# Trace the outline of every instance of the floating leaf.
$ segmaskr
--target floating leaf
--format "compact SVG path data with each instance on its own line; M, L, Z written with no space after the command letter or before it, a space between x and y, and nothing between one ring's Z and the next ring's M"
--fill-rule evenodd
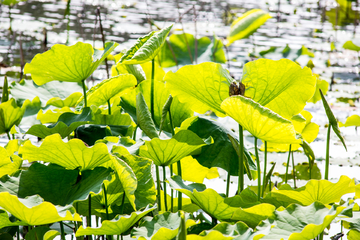
M165 41L173 25L171 25L157 32L152 32L145 36L138 39L134 46L129 49L121 58L119 62L126 64L138 64L146 62L154 59L160 50L162 45Z
M19 125L20 123L26 108L27 103L24 103L22 107L18 107L14 99L12 98L8 101L0 104L0 134L4 133L9 132L14 125Z
M346 49L356 51L360 51L360 43L358 39L354 39L354 40L351 41L351 40L348 41L343 44L343 48Z
M48 224L60 221L82 221L80 217L74 210L72 206L60 207L55 206L49 202L45 202L38 196L32 196L25 199L21 199L7 192L2 192L0 195L0 206L7 211L26 224L31 226Z
M89 148L85 146L84 142L78 139L71 139L68 143L63 142L59 134L54 134L46 137L40 147L36 147L28 140L19 150L19 154L22 154L23 159L27 159L29 162L36 161L41 161L54 163L69 169L75 169L79 167L81 171L94 168L112 159L108 151L107 146L103 143L98 143L93 146Z
M229 96L229 87L233 80L226 69L222 69L222 65L208 62L196 65L188 65L181 68L175 73L169 71L165 76L164 80L166 83L166 88L168 88L173 96L177 96L180 102L189 103L193 111L204 114L208 109L214 111L217 115L222 117L225 116L225 112L220 108L221 102Z
M355 192L355 185L354 180L342 175L337 183L332 183L327 180L311 180L303 187L293 190L278 190L274 188L271 193L272 197L274 197L282 201L290 203L295 203L300 204L306 206L311 204L315 202L320 202L323 204L329 204L339 202L341 198L344 194L351 193Z
M227 46L231 45L234 41L245 38L249 36L254 32L262 25L271 17L268 13L260 9L254 9L245 13L240 17L233 22L231 26L230 32L227 38L228 41Z
M24 80L19 83L12 84L11 89L11 94L17 101L21 103L28 99L33 99L37 96L41 102L41 106L44 107L47 105L53 105L59 108L61 108L65 106L70 107L74 106L79 98L82 94L82 88L79 83L65 82L61 82L57 81L49 82L40 86L36 85L33 81L28 80Z
M193 34L185 33L180 34L173 34L169 37L169 41L164 44L158 56L161 62L161 66L165 68L172 67L178 65L183 65L192 64L195 60L196 56L197 63L208 62L213 61L211 62L225 63L226 61L225 54L222 41L215 36L214 36L212 41L209 37L204 37L197 39L195 44L195 38ZM196 54L195 51L195 46L196 48Z
M125 232L148 213L156 209L156 207L145 207L147 208L142 211L132 212L131 215L119 215L114 219L110 221L108 220L104 220L100 228L94 228L88 227L84 229L82 225L76 232L76 237L87 235L119 235Z
M316 84L316 88L315 92L313 96L308 102L316 103L317 102L320 100L321 100L321 98L319 90L320 88L325 95L326 95L327 92L329 88L329 83L325 80L317 79Z
M153 160L156 165L161 166L168 166L176 162L189 155L195 151L199 149L206 144L203 140L194 133L189 130L182 130L177 133L170 139L166 140L155 138L150 141L146 141L144 146L140 147L140 151L139 155Z
M252 134L256 137L264 141L280 143L301 143L302 140L296 139L296 135L294 127L291 122L272 111L262 106L256 102L250 99L246 98L242 96L233 96L226 99L221 105L222 109L231 117Z
M245 96L250 98L261 105L270 109L285 118L290 119L295 115L302 111L306 103L314 94L316 82L316 78L312 73L310 69L306 67L302 68L297 64L287 59L283 59L276 61L265 59L258 59L258 60L250 62L244 65L243 76L241 81L246 87Z
M346 120L345 124L344 124L340 122L339 125L341 127L347 127L356 126L354 127L360 126L360 116L355 114L356 115L349 116Z
M30 73L34 82L38 85L41 85L54 80L70 82L81 82L87 79L107 56L119 45L113 42L109 42L105 44L105 49L102 51L94 49L91 44L79 42L74 45L69 47L64 45L58 44L53 45L51 49L44 53L38 54L32 59L31 63L27 63L24 68L24 74Z
M331 109L326 100L321 90L322 89L319 89L321 96L322 100L325 110L327 116L329 121L329 123L333 129L335 133L338 137L342 143L345 149L347 150L347 148L344 140L342 136L336 119L334 115L331 110Z

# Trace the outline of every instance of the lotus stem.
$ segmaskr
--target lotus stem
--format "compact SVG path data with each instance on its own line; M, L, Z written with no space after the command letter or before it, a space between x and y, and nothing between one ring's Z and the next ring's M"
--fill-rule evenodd
M111 107L110 100L107 101L108 107L108 114L111 115Z
M89 194L88 203L88 212L87 223L87 227L91 227L91 194ZM92 235L88 235L88 239L92 240Z
M160 213L161 209L161 197L160 193L161 195L160 186L160 181L159 166L156 165L155 168L156 166L156 176L157 186L157 190L158 206L158 210Z
M17 240L20 240L20 226L17 226Z
M121 207L120 214L123 214L124 210L125 199L126 195L125 190L123 194L122 202L121 205L122 203Z
M257 139L258 141L257 137L255 137L255 141L254 143L255 147L255 151L257 167L258 183L258 201L260 201L261 187L261 169L260 164L258 151L257 146Z
M155 85L154 81L156 80L154 80L155 72L155 61L153 58L152 63L152 69L151 82L150 99L150 108L152 120L154 121L155 124L154 111L154 83Z
M309 180L313 179L312 178L312 168L311 161L310 157L308 158L309 162Z
M291 152L292 158L293 171L294 177L293 175L294 183L294 189L296 189L296 171L294 159L294 154L293 153L295 152Z
M182 194L180 191L178 194L178 210L182 210ZM182 174L181 167L181 162L179 161L178 160L177 165L178 174L181 178Z
M10 137L9 131L5 132L7 133L7 136L10 142L11 139L11 135Z
M138 125L136 125L133 135L133 140L136 141L136 135L138 127Z
M174 200L173 196L174 198L173 194L173 190L171 187L171 212L175 211L173 209L174 205L174 201L172 200ZM173 176L173 165L170 165L170 177Z
M226 197L229 197L230 183L230 171L231 167L229 163L228 175L227 173L226 191Z
M265 190L266 180L266 176L267 160L267 141L263 142L265 143L264 164L263 182L263 186L262 197L264 196Z
M105 204L106 216L106 220L109 220L108 206L107 195L105 184L104 183L102 187L103 187L104 194Z
M166 173L165 166L162 166L163 170L163 183L164 197L164 201L165 211L169 210L168 209L167 204L167 198L166 187L166 183L165 181L166 177Z
M65 240L65 235L63 222L61 220L60 222L61 235L61 239L64 240Z
M285 180L285 184L287 184L288 176L288 169L290 162L291 148L291 143L289 146L289 151L286 167Z
M82 85L84 96L84 102L86 108L87 106L87 99L86 92L85 79L82 81Z
M326 157L325 161L326 159L325 168L325 174L324 178L327 180L328 180L329 170L329 154L330 140L331 126L329 122L329 124L327 134L326 151Z
M239 161L238 178L238 194L240 194L242 190L243 192L244 186L244 162L243 164L244 159L243 158L244 154L244 150L243 133L243 128L239 123L239 140L240 144L239 155Z

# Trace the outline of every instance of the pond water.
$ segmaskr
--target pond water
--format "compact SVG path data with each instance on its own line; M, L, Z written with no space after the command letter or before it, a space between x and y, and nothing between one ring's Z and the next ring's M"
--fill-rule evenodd
M5 75L12 81L18 81L20 77L20 66L56 43L72 45L78 41L95 43L95 47L102 47L101 36L98 23L96 27L96 8L100 8L102 24L106 40L119 42L118 52L132 45L137 38L157 28L148 23L153 21L155 25L161 28L175 22L174 28L178 33L182 30L200 37L207 36L212 38L214 34L225 39L230 29L230 22L238 16L250 9L259 8L269 12L272 17L249 38L237 41L228 48L227 58L231 60L225 65L236 79L241 79L243 64L256 58L261 51L274 47L280 50L288 46L291 50L288 57L305 67L311 59L314 66L313 72L319 74L320 78L332 83L331 90L326 97L336 117L343 123L348 116L360 113L359 97L360 97L359 52L342 49L344 42L353 39L360 39L359 17L360 5L353 1L351 7L345 10L339 7L335 0L267 0L257 1L235 0L164 1L146 0L142 1L130 0L71 0L70 5L65 1L28 0L12 7L1 5L0 12L0 82L1 86ZM333 132L331 138L331 160L330 177L336 179L342 174L358 178L360 159L360 130L356 131L354 127L341 128L349 151L344 149ZM312 121L320 125L320 132L316 140L311 145L315 153L320 171L324 172L325 143L327 118L321 102L314 104L308 104L305 109L311 112L314 117ZM281 163L286 162L287 154L271 154L269 162L278 162L275 172L284 173L286 167ZM100 80L106 78L104 66L94 73L94 78ZM229 118L218 119L237 131L237 124ZM296 153L296 163L308 162L303 153ZM298 51L304 46L313 54L298 55ZM276 51L266 56L275 60L283 56ZM224 191L225 183L217 182L214 187L218 186L220 192ZM247 147L252 149L253 139L248 135ZM70 15L65 15L67 6L70 6Z

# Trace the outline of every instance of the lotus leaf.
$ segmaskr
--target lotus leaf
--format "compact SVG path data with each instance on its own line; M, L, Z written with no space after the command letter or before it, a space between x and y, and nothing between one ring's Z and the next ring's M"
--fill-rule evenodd
M5 227L15 226L26 225L26 223L21 221L10 221L9 216L7 212L3 210L0 210L0 229L3 229ZM0 237L1 239L1 235ZM13 239L12 237L11 239Z
M244 65L243 76L241 81L246 87L245 95L261 105L270 109L285 118L290 119L295 115L302 111L306 103L314 94L316 82L316 78L312 73L310 69L306 67L302 68L297 64L287 59L283 59L276 61L265 59L258 59L258 60L250 62Z
M312 52L307 48L303 45L300 49L290 48L288 44L283 48L277 47L271 47L268 49L259 52L259 55L265 58L275 60L281 60L279 59L286 58L295 61L301 56L306 55L310 57L314 57L314 53Z
M42 109L40 109L37 115L37 119L43 124L50 123L56 123L61 115L66 112L74 112L68 107L64 107L60 109L48 110L44 113Z
M22 159L16 155L14 155L10 158L11 155L10 154L5 148L1 147L0 148L0 177L4 176L5 175L11 175L14 173L21 167L22 163Z
M203 37L199 39L196 39L196 46L195 43L195 39L194 35L187 33L181 34L173 34L169 37L169 41L165 44L163 46L158 56L161 62L161 66L165 68L172 67L177 65L181 65L192 64L196 59L196 63L209 62L211 61L221 63L225 63L226 61L225 54L221 40L214 36L213 40L207 37ZM196 54L195 51L195 45L196 47Z
M123 74L130 74L134 75L137 81L137 85L138 84L144 80L146 79L145 73L140 65L136 64L128 64L120 63L120 62L115 65L112 66L111 71L111 75L114 77ZM156 69L155 71L155 75L157 73Z
M341 123L339 123L340 128L341 127L345 127L356 126L356 127L360 126L360 116L358 115L351 115L353 116L349 116L346 120L345 124Z
M155 65L154 72L155 70L154 80L162 82L165 75L165 72L160 65L156 62L155 61ZM143 70L145 74L145 79L151 79L152 73L152 63L150 62L145 62L140 65Z
M360 231L356 230L350 230L347 235L347 239L350 240L356 240L360 238Z
M148 107L145 101L143 94L140 91L137 95L136 100L136 109L137 109L136 113L138 124L138 125L145 134L152 139L153 138L157 138L159 137L152 118Z
M317 102L320 100L321 100L321 98L319 90L320 88L325 95L326 95L327 92L329 87L329 83L325 80L317 79L316 84L316 88L315 92L313 96L308 102L316 103Z
M166 83L166 88L168 88L171 94L178 97L180 102L189 103L192 110L202 114L209 110L214 111L219 117L225 117L225 112L220 107L222 101L229 97L229 87L233 80L227 70L222 68L221 64L207 62L196 65L188 65L181 68L175 73L169 71L165 76L164 80Z
M82 225L80 227L76 233L76 237L82 236L85 235L119 235L125 232L143 217L150 212L156 209L156 207L147 207L142 211L132 212L131 215L119 215L114 219L110 221L108 220L104 220L100 228L94 228L88 227L84 229Z
M52 240L57 236L61 235L60 232L59 232L55 230L50 230L46 232L43 237L43 240Z
M45 202L38 196L32 196L25 199L22 199L7 192L2 192L0 195L0 207L7 211L26 224L31 226L48 224L60 221L82 221L80 217L74 210L72 206L60 207L55 206L49 202Z
M11 87L11 94L17 101L22 102L28 99L33 99L38 96L41 102L41 106L44 107L47 105L53 105L60 108L65 106L70 107L74 106L81 95L82 90L81 86L77 83L67 82L63 82L55 81L49 82L40 86L36 85L33 81L28 80L24 80L19 83L14 83Z
M27 159L29 162L36 161L41 161L54 163L69 169L73 169L80 168L80 172L88 169L92 169L112 159L105 144L101 143L97 143L92 147L89 148L85 146L84 142L78 139L71 139L68 143L63 142L59 134L55 134L46 137L40 147L36 147L28 140L19 150L19 154L22 154L23 159Z
M173 25L171 25L157 32L152 32L145 36L138 39L134 46L129 49L121 58L119 62L126 64L138 64L146 62L154 59L160 50L166 39Z
M360 51L360 42L356 39L355 38L352 42L351 40L346 42L343 44L343 48L346 49L356 51ZM346 2L348 2L347 0Z
M296 135L294 127L290 121L282 117L269 109L262 106L256 102L250 99L246 98L242 96L232 96L223 101L221 105L222 109L231 117L252 134L256 137L264 141L279 143L301 143L302 140L296 139Z
M231 45L234 41L245 38L249 36L254 32L262 25L271 17L268 13L260 9L254 9L245 13L240 17L233 22L231 26L230 32L227 38L228 41L227 46Z
M12 97L9 101L1 103L0 106L0 134L6 133L9 132L14 125L19 125L24 114L26 107L26 105L30 102L24 102L23 106L22 107L18 107L15 101Z
M168 166L179 161L183 158L189 155L195 151L199 149L206 144L203 140L190 130L182 130L177 133L170 139L166 140L155 138L150 141L146 141L144 146L140 147L140 156L148 158L154 161L155 164L159 166Z
M231 240L235 238L236 237L229 236L225 236L221 233L217 231L211 231L204 235L198 235L192 234L188 235L186 239L189 240L214 240L212 239L221 240Z
M327 180L311 180L303 187L293 190L278 190L274 188L271 193L272 197L274 197L282 201L290 203L295 203L300 204L306 206L310 205L315 202L319 202L323 204L329 204L339 202L341 198L344 194L351 193L355 192L355 185L354 181L346 176L341 176L337 183L332 183Z
M111 42L106 43L104 51L94 50L91 44L79 42L74 45L69 47L64 45L58 44L53 45L51 49L44 53L38 54L32 59L31 63L27 63L24 68L24 73L30 73L34 82L38 85L42 85L48 82L56 80L70 82L81 82L87 79L101 63L118 45L117 43Z
M240 235L241 239L240 237L241 240L250 239L250 238L253 233L252 229L250 228L244 223L240 221L233 225L225 222L223 222L218 224L213 228L209 231L204 231L199 235L205 235L205 233L208 235L215 230L221 233L226 236L238 236Z
M49 227L45 226L40 226L32 229L26 234L25 239L26 240L36 240L43 239L44 236L47 231L52 230Z

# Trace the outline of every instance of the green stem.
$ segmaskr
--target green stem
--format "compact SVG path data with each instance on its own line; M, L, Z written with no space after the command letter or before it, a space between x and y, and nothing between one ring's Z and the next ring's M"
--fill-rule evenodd
M174 198L173 194L173 190L171 187L171 212L175 211L173 210L174 204L174 200L173 202ZM170 177L173 176L173 166L171 163L170 168Z
M133 140L136 141L136 135L138 127L138 125L136 125L133 135Z
M20 240L20 226L18 226L17 229L17 240Z
M309 162L309 177L310 181L312 178L312 169L311 160L312 159L308 158Z
M267 160L267 141L265 141L265 146L264 165L263 180L263 186L262 197L264 196L265 190L266 176Z
M155 168L156 166L156 176L157 186L157 190L158 206L158 211L161 211L161 196L160 185L160 181L159 166L156 165Z
M293 175L294 183L294 189L296 189L296 171L294 159L294 154L293 153L295 152L291 152L292 158L293 171L294 177Z
M106 216L106 220L109 220L108 206L107 195L106 188L104 184L103 184L102 188L103 187L104 194L105 204Z
M258 151L257 144L257 139L255 136L255 143L254 141L255 148L255 152L257 167L258 183L258 201L260 201L261 185L261 169L260 164Z
M229 167L227 177L226 192L226 197L229 197L230 181L230 170L231 166L229 163Z
M244 186L244 165L243 161L244 151L243 131L243 129L241 125L239 123L239 140L240 144L239 155L239 161L238 178L238 194L240 194L242 190L243 192Z
M182 194L180 191L178 194L178 210L182 210ZM182 174L181 167L181 162L179 161L178 160L177 165L178 174L181 178Z
M61 235L61 239L64 240L65 240L65 235L63 222L61 220L60 222Z
M89 194L88 203L88 214L87 223L87 227L91 227L91 194ZM88 235L88 239L92 240L92 235Z
M174 136L175 135L173 122L172 115L170 109L170 107L168 111L169 113L169 119L171 130L172 136Z
M9 132L10 131L6 132L7 134L7 136L10 142L11 139L11 137L9 133Z
M166 177L166 173L165 166L162 166L163 170L163 181L164 199L165 211L167 211L168 210L167 205L167 200L166 185L166 180L165 182Z
M154 83L155 67L155 61L153 58L152 63L152 67L151 84L150 101L150 106L151 116L154 122L155 122L154 115Z
M288 168L290 163L291 149L291 143L289 146L289 151L286 167L285 180L285 184L287 184L288 176Z
M329 154L330 140L331 126L329 123L327 134L326 152L326 157L325 161L326 159L325 172L325 177L323 177L327 180L328 180L329 170Z
M86 92L85 79L82 81L82 85L84 97L84 102L86 108L87 106L87 101Z
M111 107L110 100L107 101L108 105L108 115L111 115Z
M125 191L124 191L122 200L120 214L123 214L124 210L125 199L126 195Z

